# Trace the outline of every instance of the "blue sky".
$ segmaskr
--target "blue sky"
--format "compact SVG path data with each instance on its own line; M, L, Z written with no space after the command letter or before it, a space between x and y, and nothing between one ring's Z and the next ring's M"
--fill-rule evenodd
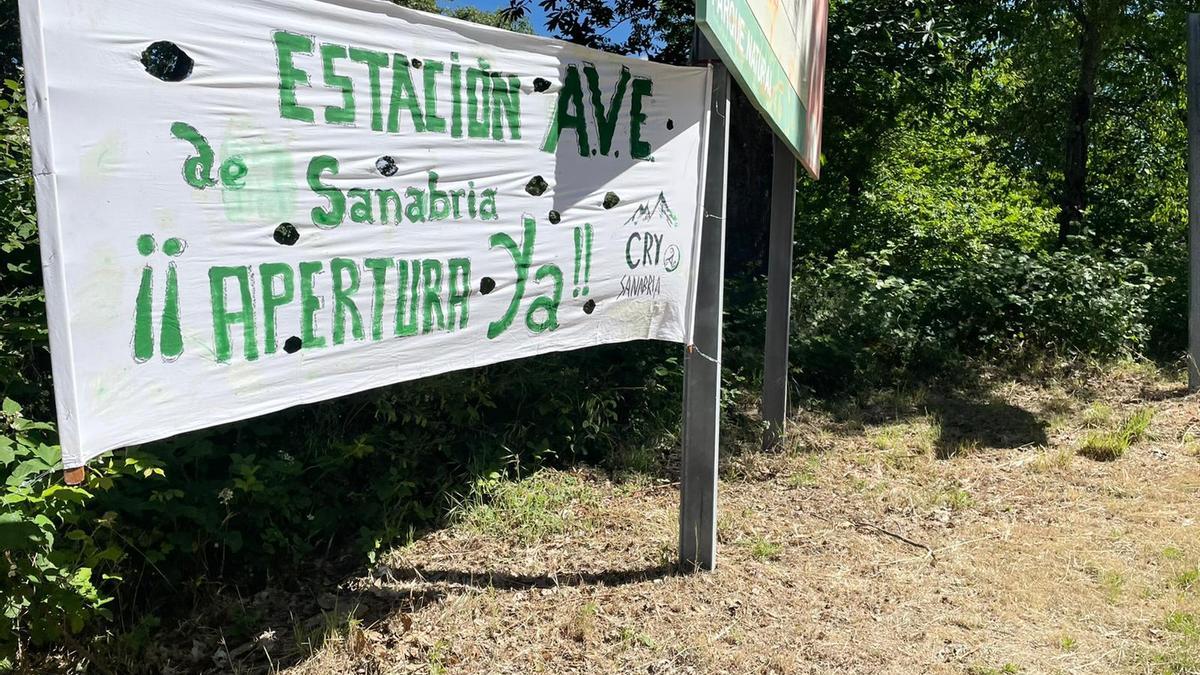
M439 6L447 8L474 7L490 11L495 11L509 6L509 0L439 0ZM539 5L538 0L532 0L528 3L527 16L535 33L539 35L554 37L546 28L546 13ZM630 30L628 25L623 24L614 28L608 37L616 42L620 42L628 37Z
M472 6L489 11L493 11L509 6L509 0L442 0L439 4L444 7L463 7ZM542 35L548 35L545 25L545 13L538 4L536 0L529 2L528 12L531 25L536 33Z

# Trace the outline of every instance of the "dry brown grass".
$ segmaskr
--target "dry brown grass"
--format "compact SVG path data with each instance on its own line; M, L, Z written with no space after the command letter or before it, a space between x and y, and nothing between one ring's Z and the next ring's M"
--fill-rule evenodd
M331 626L322 645L287 673L538 673L591 672L700 673L1007 673L1200 673L1200 460L1194 452L1200 431L1200 399L1184 397L1178 385L1136 370L1037 386L1005 382L968 396L930 394L848 405L828 414L804 413L794 426L794 450L780 455L745 454L726 459L720 495L720 567L712 574L678 575L672 571L678 502L673 485L614 483L598 472L546 472L509 490L562 488L553 499L507 499L516 511L494 509L390 552L371 574L345 584L342 605L360 607L359 619ZM1075 454L1084 435L1148 407L1156 412L1148 432L1115 461L1101 463ZM521 526L505 536L506 517Z

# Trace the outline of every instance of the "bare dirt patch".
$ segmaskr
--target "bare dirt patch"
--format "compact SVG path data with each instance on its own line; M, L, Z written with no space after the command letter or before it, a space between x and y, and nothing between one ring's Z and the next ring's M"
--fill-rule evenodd
M388 553L371 573L344 583L317 625L271 660L294 664L286 673L533 672L759 673L910 672L966 673L1055 672L1200 673L1200 399L1185 396L1179 384L1137 369L1038 383L995 382L971 392L895 392L799 415L789 452L733 454L724 461L719 520L720 567L712 574L680 575L673 567L678 501L673 484L648 478L618 481L597 471L543 472L519 482L497 484L463 505L455 524ZM1119 456L1101 462L1079 454L1090 433L1121 431L1141 410L1152 419ZM246 652L244 667L255 668L272 649Z

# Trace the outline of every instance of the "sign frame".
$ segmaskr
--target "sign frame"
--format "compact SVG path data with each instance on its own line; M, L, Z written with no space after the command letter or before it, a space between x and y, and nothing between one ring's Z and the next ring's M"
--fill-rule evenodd
M824 80L829 0L696 0L696 21L699 28L763 118L815 180L820 176ZM788 12L784 4L789 2L799 11Z

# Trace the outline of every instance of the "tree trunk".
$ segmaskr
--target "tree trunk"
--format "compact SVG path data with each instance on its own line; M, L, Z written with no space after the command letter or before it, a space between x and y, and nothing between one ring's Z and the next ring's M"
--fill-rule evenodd
M1087 207L1087 189L1090 125L1103 44L1099 24L1099 17L1088 14L1079 17L1081 31L1080 40L1081 64L1079 80L1069 108L1069 125L1066 137L1064 179L1058 219L1060 246L1070 236L1079 232Z

